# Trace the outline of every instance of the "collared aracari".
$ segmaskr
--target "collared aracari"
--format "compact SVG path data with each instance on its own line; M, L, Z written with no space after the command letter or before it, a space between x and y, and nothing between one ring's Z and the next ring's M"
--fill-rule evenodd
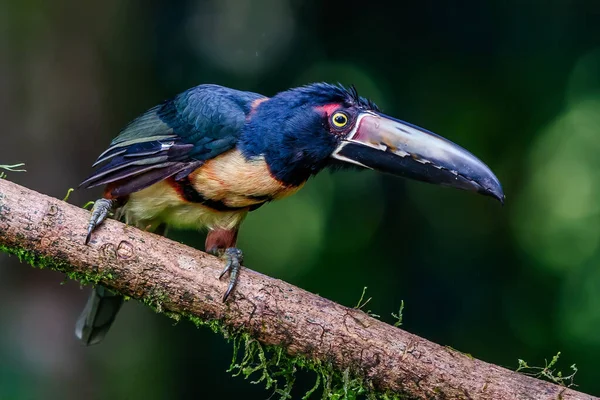
M240 91L212 84L204 84L190 89L150 109L127 125L92 166L99 168L79 186L86 187L105 186L104 197L94 203L85 241L89 242L93 232L111 212L129 224L161 234L166 227L208 228L204 250L226 259L226 267L221 276L229 275L229 282L223 298L225 302L235 286L242 261L242 252L235 246L239 228L247 213L269 202L291 195L300 189L310 177L329 167L334 168L354 167L371 169L408 178L472 191L504 201L501 183L485 164L469 152L446 139L426 130L383 114L374 103L358 95L356 89L323 83L316 83L281 92L270 98L256 93ZM76 334L86 344L98 343L104 337L122 304L122 298L98 286L93 292L76 326Z

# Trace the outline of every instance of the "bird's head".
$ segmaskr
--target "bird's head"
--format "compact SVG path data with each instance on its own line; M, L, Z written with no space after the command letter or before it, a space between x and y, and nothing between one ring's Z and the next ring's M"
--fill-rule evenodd
M243 153L249 157L264 157L273 175L281 182L292 185L300 184L326 167L357 166L408 178L477 192L504 201L504 195L500 182L491 170L481 161L468 151L446 139L424 129L381 113L373 102L359 96L354 88L347 89L341 86L322 83L316 83L282 92L271 98L257 103L251 112L240 143Z

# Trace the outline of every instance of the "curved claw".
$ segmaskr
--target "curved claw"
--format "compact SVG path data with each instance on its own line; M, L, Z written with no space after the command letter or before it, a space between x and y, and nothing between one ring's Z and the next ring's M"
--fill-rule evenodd
M88 229L84 244L88 244L91 238L91 235L93 231L94 228L91 223L88 227Z
M94 204L92 208L91 213L90 221L88 225L87 234L85 241L86 246L88 244L91 238L91 234L95 229L98 226L103 222L114 207L114 201L109 199L98 199Z
M243 254L241 250L236 248L231 247L226 249L223 256L226 260L226 264L224 269L220 275L218 279L222 279L229 271L230 275L229 284L225 293L223 297L223 301L226 301L233 290L237 282L239 273L243 259Z

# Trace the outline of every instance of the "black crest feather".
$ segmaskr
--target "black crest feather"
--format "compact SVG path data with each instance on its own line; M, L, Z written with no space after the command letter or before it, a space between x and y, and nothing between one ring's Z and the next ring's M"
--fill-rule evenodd
M309 101L314 104L319 103L325 104L331 102L343 102L349 105L355 105L361 108L378 111L380 110L374 102L359 95L356 88L353 84L347 88L340 83L334 84L321 82L307 85L296 88L283 93L289 100L294 100L299 104L303 104Z

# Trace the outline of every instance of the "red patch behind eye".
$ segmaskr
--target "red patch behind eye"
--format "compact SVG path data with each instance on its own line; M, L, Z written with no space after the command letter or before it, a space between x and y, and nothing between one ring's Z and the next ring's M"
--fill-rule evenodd
M339 103L329 103L331 104L327 104L320 106L315 107L316 110L320 112L324 113L328 116L329 116L334 113L337 109L341 108L341 104Z
M269 100L269 98L267 97L262 97L264 98L259 98L253 101L252 102L250 107L253 112L259 105L265 101Z
M253 115L260 104L270 99L266 97L263 98L260 98L253 101L252 102L250 106L250 111L247 116L246 118L247 120Z

